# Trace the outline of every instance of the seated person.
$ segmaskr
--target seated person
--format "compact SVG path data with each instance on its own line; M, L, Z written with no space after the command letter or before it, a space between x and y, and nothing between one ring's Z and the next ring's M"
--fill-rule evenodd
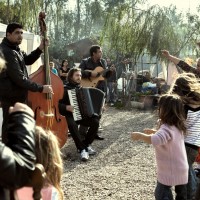
M67 76L70 69L68 63L68 61L67 60L63 60L61 66L59 70L59 75L61 79L62 80L64 85L66 84L67 80Z
M81 78L81 70L78 68L71 68L68 74L68 82L66 85L64 94L63 98L59 102L59 108L60 114L64 115L66 118L68 124L69 132L70 132L73 139L78 150L81 154L81 159L82 161L86 161L89 159L89 155L93 155L96 153L90 146L94 140L98 130L99 124L99 117L96 116L84 119L77 121L74 120L73 115L74 107L70 105L69 95L68 94L68 90L77 89L75 88L80 88ZM80 133L78 127L79 124L88 127L87 133L84 139L81 138Z

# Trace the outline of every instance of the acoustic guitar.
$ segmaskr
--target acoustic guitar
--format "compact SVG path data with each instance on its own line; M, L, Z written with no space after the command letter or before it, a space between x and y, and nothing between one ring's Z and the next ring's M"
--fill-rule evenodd
M106 71L108 71L108 69L103 69L103 68L99 66L100 67L97 67L93 70L86 70L84 71L95 72L99 74L99 76L95 77L86 78L82 78L81 82L81 86L84 87L96 87L99 81L102 81L106 79L103 76Z

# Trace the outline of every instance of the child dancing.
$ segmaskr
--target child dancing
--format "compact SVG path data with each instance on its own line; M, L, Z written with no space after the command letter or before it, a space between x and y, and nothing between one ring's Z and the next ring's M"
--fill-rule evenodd
M188 181L188 165L184 142L184 134L186 133L185 118L184 106L179 96L175 95L164 95L160 97L158 105L158 113L160 120L160 125L158 130L148 129L144 130L144 133L138 132L132 132L131 135L132 140L141 140L154 146L156 155L157 171L157 185L155 191L155 200L162 200L166 199L169 200L173 200L173 196L171 188L175 185L176 200L187 200L187 192L186 185ZM148 134L153 133L155 134Z

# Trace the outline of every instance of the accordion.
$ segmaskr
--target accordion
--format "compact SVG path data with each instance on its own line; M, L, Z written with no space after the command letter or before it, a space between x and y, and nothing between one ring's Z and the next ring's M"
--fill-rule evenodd
M96 88L88 88L90 87L85 88L81 87L82 88L71 89L73 90L68 90L68 94L70 102L70 106L71 104L74 108L73 116L75 121L81 120L90 117L95 116L99 117L102 113L102 108L105 102L105 93L100 90Z

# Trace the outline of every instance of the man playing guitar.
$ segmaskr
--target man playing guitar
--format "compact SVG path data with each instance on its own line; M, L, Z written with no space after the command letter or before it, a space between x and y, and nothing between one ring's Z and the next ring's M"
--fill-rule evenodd
M82 79L98 78L101 74L100 73L95 71L96 68L98 67L102 67L103 72L103 76L104 78L108 78L112 74L112 70L107 69L107 65L106 60L102 58L102 49L101 47L97 45L93 45L90 49L90 57L83 59L79 66L81 69L82 75ZM101 81L98 81L96 87L106 93L107 88L106 83L106 81L101 79ZM95 139L102 140L104 139L97 134L95 138ZM81 126L81 133L85 131L83 129Z

